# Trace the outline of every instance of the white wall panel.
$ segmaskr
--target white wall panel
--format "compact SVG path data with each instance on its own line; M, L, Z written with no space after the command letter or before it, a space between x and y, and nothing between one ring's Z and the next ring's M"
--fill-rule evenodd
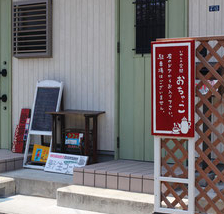
M17 123L18 125L21 108L32 108L35 87L38 80L48 79L52 79L64 82L65 86L64 91L64 100L65 108L72 109L105 110L106 114L99 117L98 129L98 146L100 150L114 150L114 98L115 50L115 0L53 0L53 58L49 59L18 59L13 57L13 112L13 129L14 131ZM76 126L80 127L84 125L84 120L80 117L76 117L68 120L69 126Z
M220 35L224 35L224 25L223 27L224 21L224 1L222 0L189 0L189 36L201 36ZM209 12L209 6L211 6L212 5L219 5L220 7L220 11L214 12Z
M189 0L189 35L190 37L205 36L214 36L223 35L224 37L224 1L222 0ZM220 11L214 12L209 12L209 6L211 6L212 5L219 5L220 9ZM217 128L220 133L224 133L224 128L223 124L222 124L217 127ZM224 151L224 147L221 143L217 148L222 152ZM218 109L219 112L224 113L224 108L222 104ZM214 142L217 138L215 134L212 134L211 138ZM216 121L217 119L213 114L212 117L212 122ZM224 53L222 49L218 52L222 57ZM210 42L211 47L212 46L216 45L215 44L214 42ZM209 61L217 61L214 57ZM212 158L213 158L217 157L212 152ZM196 138L198 138L198 135L196 135ZM214 99L213 97L213 101L214 103Z

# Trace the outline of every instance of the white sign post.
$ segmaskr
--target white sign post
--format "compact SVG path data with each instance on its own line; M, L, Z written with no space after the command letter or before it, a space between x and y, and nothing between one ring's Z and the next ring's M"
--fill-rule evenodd
M179 40L168 41L164 40L152 43L152 95L152 135L154 135L154 180L155 212L164 213L168 213L183 214L181 213L191 214L195 214L195 142L194 138L195 132L195 65L195 41L191 39L181 39ZM161 153L161 139L184 139L188 140L188 177L186 178L168 177L162 176ZM188 210L184 210L172 208L164 208L161 203L161 182L188 184Z
M155 135L154 140L154 192L155 202L154 211L160 213L184 214L194 214L195 212L195 139L193 138L189 138L188 141L188 178L186 179L181 178L165 177L161 176L161 140L164 138L168 138L166 137L156 137ZM161 204L161 182L180 183L187 184L188 186L188 211L177 209L163 208Z

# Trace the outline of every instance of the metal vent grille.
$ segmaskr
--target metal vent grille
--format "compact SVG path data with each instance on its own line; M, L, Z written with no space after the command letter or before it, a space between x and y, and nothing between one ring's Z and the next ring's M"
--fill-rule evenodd
M52 55L52 24L52 4L51 0L30 0L32 1L15 2L13 5L13 52L15 57L19 58L42 57L51 57Z

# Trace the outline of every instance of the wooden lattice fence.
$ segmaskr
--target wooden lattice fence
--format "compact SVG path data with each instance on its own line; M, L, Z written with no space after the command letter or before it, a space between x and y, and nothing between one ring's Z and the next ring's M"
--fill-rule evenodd
M196 196L195 201L196 213L211 213L224 214L224 148L224 123L224 92L224 37L207 37L203 38L199 38L194 38L196 42L196 77L197 81L196 92L196 104L195 108L197 121L196 122L196 140L195 144L196 156L195 164L196 176L195 184L196 190ZM183 139L179 140L173 139L165 139L161 140L162 158L161 162L163 170L163 176L174 177L187 178L187 160L188 156L187 151L188 141ZM162 183L161 202L164 207L173 208L177 208L187 210L187 201L188 191L186 184L175 183L173 184L164 182ZM168 164L168 162L173 162L174 164ZM204 86L204 90L200 89ZM173 196L170 198L167 196Z

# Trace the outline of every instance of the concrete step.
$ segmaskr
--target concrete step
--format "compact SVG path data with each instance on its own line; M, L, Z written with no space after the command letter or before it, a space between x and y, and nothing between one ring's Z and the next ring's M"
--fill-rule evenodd
M154 196L149 194L135 193L117 190L105 189L93 187L80 186L76 185L73 185L57 189L57 205L63 207L78 209L111 214L126 214L124 213L133 214L148 214L153 213L154 205Z
M22 170L18 170L9 172L1 173L0 176L9 177L7 178L12 178L15 180L16 188L16 194L18 194L30 196L37 196L49 198L56 199L56 193L57 189L66 186L73 184L73 176L53 173L45 172L42 170L24 169L20 169Z
M0 197L7 197L15 194L15 189L16 191L15 184L15 180L11 178L1 177L0 178Z
M55 199L51 199L47 198L30 196L19 195L15 195L7 198L0 198L0 214L100 214L100 213L77 210L62 207L58 207Z

